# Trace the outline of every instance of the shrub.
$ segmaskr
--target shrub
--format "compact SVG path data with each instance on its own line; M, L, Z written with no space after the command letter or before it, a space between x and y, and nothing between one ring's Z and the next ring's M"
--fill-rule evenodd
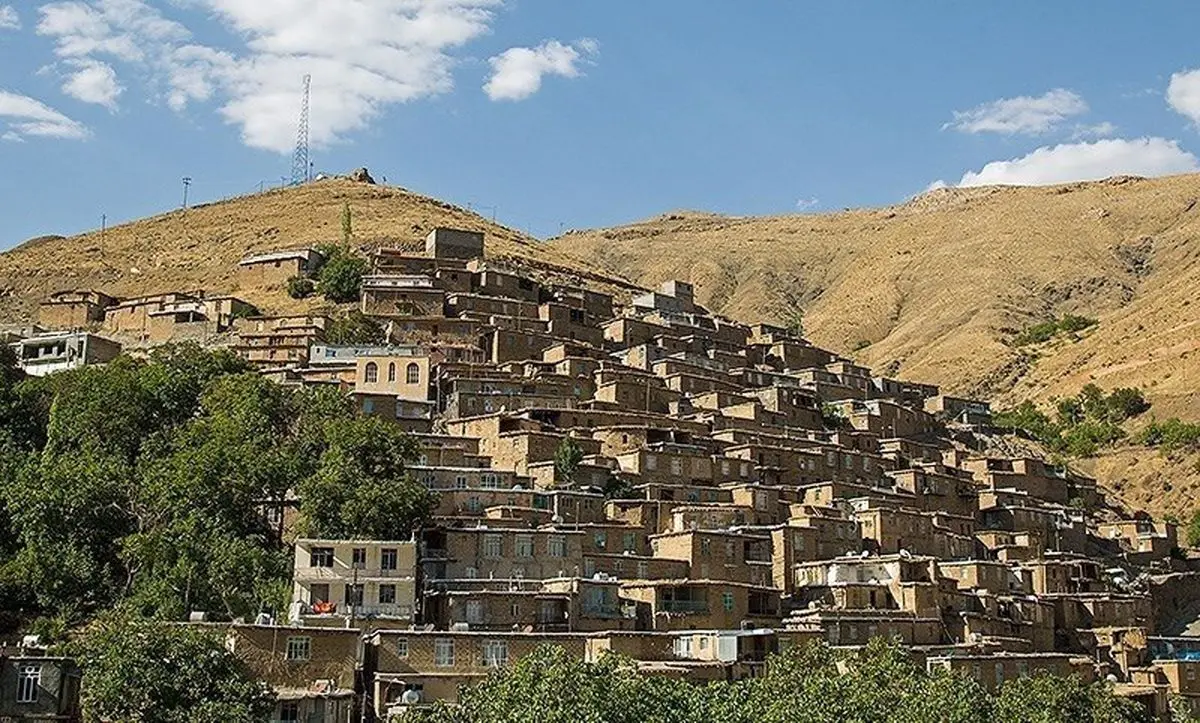
M287 292L289 296L294 299L302 299L311 295L315 289L315 285L312 280L304 276L297 275L288 279L287 284Z
M1076 315L1068 314L1060 318L1035 324L1027 327L1017 334L1012 341L1012 346L1023 346L1047 342L1060 333L1073 334L1095 325L1099 322L1094 319Z
M1163 450L1168 452L1186 448L1195 448L1200 447L1200 424L1185 422L1177 418L1172 418L1163 422L1153 421L1139 433L1135 440L1139 443L1151 447L1159 447Z

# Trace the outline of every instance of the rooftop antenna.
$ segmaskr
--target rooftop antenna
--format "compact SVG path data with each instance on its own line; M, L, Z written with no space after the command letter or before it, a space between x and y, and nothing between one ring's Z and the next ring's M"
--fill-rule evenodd
M311 180L309 156L309 118L311 75L306 74L303 79L303 95L295 149L293 159L291 184L297 185Z

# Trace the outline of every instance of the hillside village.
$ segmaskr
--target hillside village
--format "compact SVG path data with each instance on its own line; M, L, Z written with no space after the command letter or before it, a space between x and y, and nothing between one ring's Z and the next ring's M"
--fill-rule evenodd
M988 688L1040 671L1115 682L1115 690L1165 720L1172 697L1200 711L1200 638L1182 637L1200 584L1200 564L1181 549L1175 524L1123 507L1099 481L1033 457L1000 458L979 451L992 426L989 403L942 393L938 386L877 373L776 324L742 324L704 309L692 285L678 279L621 296L490 253L480 232L441 226L401 247L373 249L356 311L379 324L384 338L365 344L333 343L328 333L346 311L266 316L244 299L186 290L124 299L98 288L62 289L42 300L34 325L7 339L27 374L38 376L109 362L121 354L186 340L230 348L280 386L337 388L353 399L359 414L387 420L411 434L420 450L408 473L439 496L433 516L410 540L310 539L295 534L296 498L261 510L296 555L288 615L221 622L194 611L190 625L219 628L229 648L274 688L279 721L379 720L440 701L455 702L460 689L550 643L585 661L618 651L647 673L700 682L759 676L769 654L817 640L850 648L879 637L899 639L925 667L961 671ZM316 248L283 246L243 257L235 274L284 298L290 279L311 274L325 260ZM70 721L72 663L40 652L33 642L13 659L61 685L1 715L21 715L37 705Z

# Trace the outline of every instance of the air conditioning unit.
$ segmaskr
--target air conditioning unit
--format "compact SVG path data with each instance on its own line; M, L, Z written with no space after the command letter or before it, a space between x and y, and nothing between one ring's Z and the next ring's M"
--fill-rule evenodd
M470 630L470 624L466 622L455 622L450 627L451 632L465 632Z

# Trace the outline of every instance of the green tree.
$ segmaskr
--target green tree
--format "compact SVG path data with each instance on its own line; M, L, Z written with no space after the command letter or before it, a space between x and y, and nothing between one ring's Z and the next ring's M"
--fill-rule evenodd
M572 436L567 435L562 438L556 450L554 460L555 471L557 481L569 485L573 483L575 475L584 457L583 451Z
M429 517L436 502L437 496L412 479L405 468L417 458L417 447L412 438L390 423L371 417L330 425L326 429L327 446L321 455L316 473L301 483L299 490L305 532L311 536L364 539L405 539Z
M361 293L362 278L368 270L367 260L348 249L340 249L327 259L320 269L318 276L318 288L326 299L334 303L347 303L357 301Z
M146 448L139 466L140 480L132 498L139 526L122 541L123 554L133 578L132 602L142 613L177 618L194 609L234 616L251 616L264 607L272 582L287 579L287 556L274 539L256 508L262 500L283 497L283 482L302 469L289 438L292 416L289 396L281 387L253 373L218 378L203 392L197 417Z
M273 709L274 694L267 685L254 679L242 662L224 648L220 639L214 632L194 627L160 623L112 615L92 625L75 651L84 670L81 699L85 720L109 723L257 723L265 719Z
M352 212L349 203L345 202L342 209L341 216L341 226L342 242L344 246L349 247L353 236Z
M326 330L326 339L329 343L344 345L362 345L379 344L385 342L385 333L383 328L378 322L355 309L350 311L345 317L332 320Z

